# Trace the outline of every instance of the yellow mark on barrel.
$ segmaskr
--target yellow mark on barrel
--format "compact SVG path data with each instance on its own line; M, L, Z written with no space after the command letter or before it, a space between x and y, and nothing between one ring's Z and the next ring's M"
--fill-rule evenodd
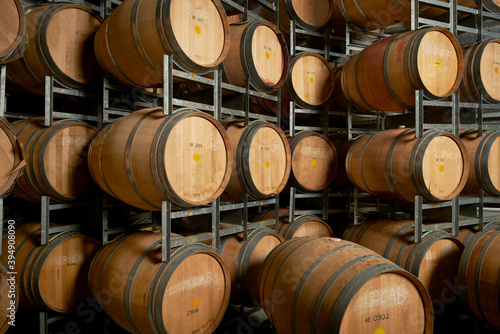
M435 63L438 68L440 65L440 61L438 60L437 59Z
M196 307L194 308L198 307L200 301L198 300L200 299L195 299L193 302L193 307Z
M198 154L194 154L193 156L193 160L196 162L200 161L200 155Z
M201 34L201 29L197 24L194 28L197 35L198 33L198 35Z
M270 55L269 52L266 52L265 57L266 55L266 59L270 59Z
M73 267L70 271L70 275L73 277L77 276L79 271L79 268L75 267Z
M439 168L439 171L442 172L443 172L445 168L442 164Z
M312 167L313 166L316 166L317 165L317 161L313 159L311 162Z
M309 80L312 84L314 82L314 78L311 77Z
M379 328L375 330L374 334L385 334L385 331L381 328Z
M270 163L268 160L265 165L267 169L268 168L270 167Z
M499 72L499 69L496 65L494 69L494 70L496 74Z

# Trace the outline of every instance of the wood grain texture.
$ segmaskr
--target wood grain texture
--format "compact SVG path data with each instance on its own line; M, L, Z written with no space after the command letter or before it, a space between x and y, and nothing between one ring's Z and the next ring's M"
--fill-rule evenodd
M71 312L90 295L87 278L90 264L94 255L98 250L101 244L96 240L77 232L63 233L52 237L47 246L40 246L40 222L32 223L26 223L16 226L16 267L17 271L16 282L18 284L20 297L19 301L21 306L34 309L62 312ZM5 264L7 255L7 245L6 241L3 246L1 259Z
M289 220L289 212L288 208L279 208L279 228L278 232L287 240L300 237L335 237L332 228L327 223L316 216L312 215L308 215L296 217L291 223ZM255 222L271 219L275 219L275 212L274 208L269 210L265 211L258 215L252 220Z
M22 56L24 49L24 39L26 31L26 21L23 7L20 0L7 0L2 3L2 10L0 13L0 65L14 60Z
M222 63L222 67L224 71L223 78L229 83L238 86L245 87L245 79L249 78L256 89L263 91L269 91L275 88L281 87L285 81L288 69L288 50L284 39L280 31L275 26L268 22L246 22L244 23L231 25L230 29L231 33L231 40L228 54Z
M338 162L337 150L327 137L313 132L301 132L293 137L288 137L292 158L291 172L288 184L306 192L312 192L324 189L332 182L337 172Z
M435 314L441 314L446 310L452 309L458 305L459 298L449 298L450 286L457 290L456 284L458 275L458 268L464 245L457 239L451 237L445 233L434 231L425 235L421 244L414 242L414 234L413 221L407 220L383 219L374 219L359 225L350 225L343 235L343 239L357 243L372 250L415 275L425 286L433 302Z
M298 238L282 243L266 258L260 276L260 293L261 303L269 319L278 332L287 333L362 333L376 333L381 328L388 333L433 333L433 315L431 301L423 285L412 275L370 250L347 241L329 238ZM291 285L289 277L294 277ZM370 323L365 320L371 317ZM375 320L374 316L381 317Z
M479 138L477 130L462 130L460 137L467 151L470 167L467 182L462 193L470 195L478 195L479 189L483 189L487 193L496 196L500 195L500 132L487 131Z
M231 302L236 304L253 306L255 302L259 303L259 293L258 276L263 263L267 255L278 245L285 240L283 237L268 228L259 228L249 232L245 241L243 234L231 235L221 239L221 245L217 252L228 267L231 278Z
M149 210L161 210L161 201L170 200L175 206L190 207L210 203L220 195L228 183L233 161L228 137L220 123L208 114L188 109L179 109L171 116L165 116L160 108L150 108L135 112L122 118L103 130L103 134L97 137L90 147L89 156L89 168L96 183L106 192L133 206Z
M14 280L14 291L11 291L11 276L15 275L8 275L9 270L0 261L0 291L2 298L0 298L0 333L4 334L10 326L9 323L12 319L9 316L13 315L15 320L15 315L17 310L18 300L18 287ZM11 307L14 310L10 310Z
M28 47L23 57L9 64L7 70L10 81L21 88L36 94L43 95L45 76L53 75L57 82L65 87L82 89L101 78L102 74L96 59L93 48L94 36L103 19L95 12L84 6L73 4L48 4L28 8L26 15L27 25Z
M463 57L457 40L448 30L441 28L427 28L420 30L393 35L377 41L350 59L342 72L342 87L345 98L349 103L354 104L363 109L385 111L401 111L412 108L415 103L414 89L422 89L425 95L431 98L440 99L450 95L457 90L461 80L463 71Z
M172 260L167 263L161 262L161 234L152 232L138 232L138 233L125 235L105 246L93 260L89 275L90 288L97 301L111 318L128 332L153 333L159 332L170 333L212 333L222 319L229 302L230 292L230 279L229 272L220 257L203 244L194 244L172 250Z
M98 131L94 126L79 121L63 120L58 120L50 127L44 127L43 117L37 117L15 122L12 125L16 134L26 150L26 166L23 174L16 181L16 186L13 191L14 195L24 199L40 203L41 196L49 196L58 201L73 201L87 197L94 188L89 172L87 162L87 155L88 147Z
M224 201L242 201L245 192L255 199L262 199L280 193L287 183L291 167L290 147L283 131L275 125L261 121L255 121L244 127L244 120L223 119L222 123L228 133L233 159L232 170L229 182L221 198Z
M10 194L17 178L20 174L25 163L24 156L24 150L21 143L17 138L10 124L4 119L0 119L0 198L4 198Z
M461 227L459 231L459 236L458 234L457 239L461 241L466 247L472 239L476 234L480 232L478 227L476 226L468 226L464 227ZM488 223L483 226L483 230L484 232L491 231L500 231L500 222L492 222ZM451 229L449 229L445 230L449 233L451 233Z
M459 138L451 134L435 131L428 131L419 139L414 137L414 129L406 129L402 128L383 131L373 135L363 137L355 141L350 148L346 160L346 168L349 178L353 184L365 191L388 200L413 202L415 196L419 194L431 201L437 201L448 200L458 195L465 185L469 172L469 164L466 150Z
M102 68L121 82L130 86L151 86L163 83L163 54L173 55L177 65L190 72L205 72L221 63L228 53L230 36L227 17L220 2L211 0L171 0L167 1L155 0L127 0L117 7L99 30L95 42L95 47L98 60Z
M498 269L500 266L500 258L498 255L500 251L500 231L490 231L476 234L466 246L459 267L459 286L462 300L476 317L488 323L495 328L500 330L500 301L498 297L500 290L500 272Z
M282 90L282 98L286 101L292 100L302 107L309 109L314 109L325 103L329 99L333 92L334 86L334 73L329 63L320 55L313 53L302 53L291 58L288 76L285 85L286 90Z

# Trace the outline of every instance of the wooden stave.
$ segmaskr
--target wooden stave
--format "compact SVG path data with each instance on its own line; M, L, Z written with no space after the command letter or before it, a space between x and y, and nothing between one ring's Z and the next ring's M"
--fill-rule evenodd
M46 246L40 246L41 236L40 222L35 223L24 223L16 226L16 241L15 245L16 269L17 273L16 280L19 296L18 303L21 307L31 309L42 309L66 313L74 311L80 302L88 296L84 296L81 300L74 301L70 307L69 301L76 296L69 296L67 301L61 301L67 308L57 309L53 308L54 304L44 299L38 287L41 284L39 274L43 269L43 265L46 258L56 246L55 241L63 242L75 238L85 238L89 245L94 244L95 248L88 255L92 256L101 244L93 238L85 236L78 232L70 232L60 233L52 236ZM7 262L7 244L5 235L2 255L0 258L3 262ZM38 268L32 267L34 259L43 261L38 263Z
M243 87L246 83L244 78L248 78L254 87L260 91L265 92L270 92L277 88L281 87L285 82L287 77L289 64L288 49L284 38L279 29L269 22L263 22L256 21L254 22L242 22L231 25L230 27L245 26L243 32L236 34L231 32L231 37L232 41L229 47L228 54L220 66L224 80L230 84ZM270 85L261 79L252 60L252 39L254 31L260 26L266 26L275 32L281 46L283 63L282 66L282 74L279 80L276 84ZM232 58L231 49L231 45L235 44L239 39L239 47L236 52L234 57L241 60L235 65L228 65ZM240 72L239 75L233 75L234 71L243 72L243 77Z
M224 177L218 189L210 198L210 202L220 196L229 180L232 163L232 154L229 148L229 140L222 126L212 117L205 113L186 108L179 109L173 114L167 117L163 115L162 108L150 108L136 112L134 116L128 115L131 120L133 116L140 119L128 125L128 119L123 118L104 129L104 134L90 145L88 163L95 182L105 191L111 195L124 201L131 205L149 210L161 211L161 201L149 198L134 180L132 161L124 160L125 169L124 173L125 177L129 182L127 188L136 195L134 201L124 200L123 193L118 192L112 181L107 179L103 172L107 167L100 161L103 154L102 146L107 144L105 139L115 135L124 129L130 133L123 149L132 152L133 140L142 123L147 120L146 117L154 117L161 116L162 120L155 129L156 133L150 136L155 144L151 149L152 166L151 164L152 177L148 186L157 187L148 189L155 192L154 196L160 197L164 200L169 200L178 207L192 207L197 205L180 198L170 186L166 175L166 171L164 151L158 147L164 147L172 129L177 123L188 117L200 117L209 121L218 129L224 143L227 160ZM111 134L112 130L116 133ZM167 135L162 132L166 131Z
M465 185L469 171L469 167L465 148L461 140L457 137L451 134L432 130L426 131L421 138L414 140L410 147L412 152L404 151L408 154L409 168L412 182L405 185L400 183L405 189L398 187L394 182L392 177L392 158L394 150L398 148L398 143L403 136L407 136L416 130L403 128L383 131L376 134L360 138L353 143L349 149L346 160L346 166L348 177L353 184L365 191L380 197L395 201L413 202L415 196L419 194L431 201L439 201L448 200L459 194ZM442 196L438 197L431 193L425 184L422 167L421 165L426 148L432 140L439 136L444 136L453 140L462 153L463 168L461 178L459 183L453 192L446 196ZM371 167L381 168L388 177L376 186L383 187L382 189L375 189L368 179L364 178L364 169L371 169L363 164L363 160L365 152L374 153L367 149L373 140L387 135L395 137L387 151L387 159L384 164L378 164ZM359 160L359 164L354 164L351 160ZM390 169L385 167L385 163L391 167ZM381 154L377 156L381 159Z
M291 57L290 58L288 70L287 79L284 84L284 89L282 89L282 99L286 101L293 101L301 107L308 109L316 109L329 100L333 92L335 83L334 78L334 74L333 70L328 62L324 57L315 53L304 52ZM301 99L293 86L293 83L291 78L294 66L302 57L314 57L320 60L326 67L330 75L330 88L323 98L318 104L311 104L307 101Z
M454 238L441 231L433 231L425 234L422 239L421 243L414 243L414 234L412 230L414 227L414 222L410 220L378 219L374 219L359 225L355 225L351 224L346 230L343 236L343 239L359 244L372 250L413 274L423 282L433 301L439 301L443 303L443 309L435 309L436 314L455 307L458 302L458 298L450 304L448 298L443 296L444 292L449 290L449 286L441 281L442 276L436 276L433 272L432 276L424 277L425 273L422 274L421 269L427 259L428 254L432 254L432 248L443 240L448 240L454 243L456 247L455 253L458 250L461 256L464 248L463 242L459 238ZM451 272L444 268L441 274L446 274L445 281L451 284L455 284L458 273L458 268L460 256L456 257L456 270ZM437 260L449 262L450 258ZM403 238L406 233L407 237Z
M297 237L335 237L332 228L324 221L314 215L304 215L295 217L293 221L289 223L289 212L288 208L279 208L279 219L278 224L279 226L278 233L286 239L284 240L290 240ZM307 233L304 235L296 236L297 232L301 233L301 230L305 224L314 222L322 226L323 232L319 234L315 233ZM254 218L253 222L271 219L275 219L275 209L270 209L261 213Z
M231 143L232 150L236 152L233 156L233 171L227 187L222 194L221 200L231 202L243 200L243 195L246 191L252 198L262 199L278 194L284 189L288 180L291 168L291 155L289 145L285 135L281 129L275 125L264 121L255 121L244 127L244 120L228 119L221 121L226 131L232 131L231 128L237 126L241 127L235 130L236 134L240 133L237 140ZM257 131L264 127L268 127L274 129L278 134L283 144L285 150L286 160L285 172L281 184L269 194L263 193L258 190L252 180L252 177L246 162L249 161L250 148L253 138Z
M30 41L30 45L23 56L15 61L8 64L7 71L7 76L12 84L22 89L38 95L44 95L45 76L53 76L59 84L65 87L77 89L84 89L88 87L90 83L79 82L71 78L58 67L51 56L46 43L46 29L52 16L61 10L76 8L88 13L102 23L103 20L98 13L82 5L65 3L61 4L45 4L38 6L31 6L26 9L26 15L28 23L30 22L29 18L36 17L36 30L27 29L27 36ZM100 68L96 65L96 77L100 72ZM30 27L29 23L26 27Z
M338 161L339 163L337 173L330 186L331 188L344 189L347 187L352 187L353 185L350 181L346 169L345 164L349 148L352 144L354 140L348 140L348 133L340 133L332 134L328 137L333 144L336 148L338 155Z
M299 301L304 281L318 264L328 259L334 252L348 249L361 251L368 255L357 258L358 262L371 261L378 263L378 269L382 272L397 272L414 281L418 288L421 298L424 299L425 311L427 319L426 324L424 329L424 333L431 333L433 328L432 319L432 308L429 297L425 288L415 277L407 272L369 250L349 242L338 239L324 238L296 238L298 239L289 240L275 248L268 256L261 270L260 277L260 293L261 303L269 319L279 331L295 333L305 332L304 328L297 330L296 325L300 323L310 325L311 321L309 318L303 319L308 321L300 321L299 315L305 310L297 311L298 305L304 306ZM272 309L272 304L273 292L276 287L275 283L280 282L278 278L279 273L284 271L284 263L303 247L307 247L307 244L311 245L320 240L330 240L343 245L333 249L330 247L322 248L321 253L325 253L322 258L314 262L302 279L300 284L287 284L295 288L299 287L299 291L295 291L292 314L284 316L292 321L291 328L279 326L276 322L275 314ZM337 315L330 317L328 332L339 333L339 331L344 313L335 311L342 310L351 300L353 296L346 296L341 294L335 303L332 315ZM321 304L325 298L324 292L328 293L324 287L322 293L316 301L316 306L313 312L312 327L311 332L318 332ZM332 278L339 277L343 274L345 269L340 265L333 277L324 285L333 284ZM352 284L359 285L364 278L354 276ZM266 284L274 276L273 287L269 288ZM352 293L352 290L344 288L343 293ZM349 262L351 268L355 265L355 261ZM312 254L311 260L320 254ZM299 266L301 264L294 260L295 266ZM284 297L283 292L280 288L281 294L276 295ZM330 252L326 253L325 249L332 249ZM279 272L272 274L273 270ZM349 256L355 257L355 255L349 254ZM306 308L306 310L312 311L312 309ZM281 264L278 269L277 264ZM306 267L302 268L305 272ZM343 280L349 280L348 277ZM322 286L322 283L316 283ZM329 309L325 311L330 313ZM331 270L329 266L327 270ZM286 300L291 296L287 296Z
M235 269L234 276L231 276L231 295L230 302L238 304L251 306L259 302L258 291L258 276L259 270L253 268L253 275L249 276L251 258L255 249L263 239L271 237L277 239L280 243L285 240L281 235L268 228L257 228L249 233L245 241L242 234L226 236L221 241L220 247L217 249L217 253L224 261L227 265L235 263ZM232 242L238 243L239 249L237 253L225 254L225 246ZM260 269L265 258L264 256L258 263ZM255 262L252 266L255 267Z
M12 127L6 119L0 118L0 130L7 135L8 139L9 138L13 148L14 159L13 163L14 165L12 170L7 180L4 184L0 185L0 198L4 198L9 195L12 191L15 185L16 180L22 173L22 169L25 164L24 154L24 150L23 146L16 136Z
M500 231L489 231L477 233L466 246L460 262L458 279L460 295L462 301L473 314L480 319L487 322L497 329L500 329L500 325L498 313L500 313L500 298L494 301L495 297L500 290L500 271L497 275L496 290L494 284L481 283L481 280L487 270L483 270L484 261L490 261L491 265L495 265L495 259L498 263L498 257L490 256L486 259L486 254L491 246L498 248ZM489 301L490 307L484 307L483 302ZM493 310L490 304L497 305L497 310ZM488 294L488 299L484 298L484 294Z
M172 249L171 262L153 262L153 271L145 272L141 267L149 257L157 257L151 253L161 248L161 234L153 232L138 232L130 234L124 234L102 249L93 259L89 273L90 288L98 303L105 309L109 316L113 319L123 328L129 331L154 332L167 332L164 323L159 321L162 315L155 310L161 307L161 298L155 297L163 294L169 278L172 274L172 266L174 273L177 266L190 256L202 253L207 254L220 264L220 268L225 282L224 296L218 316L205 333L211 333L222 319L230 298L229 273L221 257L204 244L197 243ZM109 266L112 262L114 256L120 255L127 243L135 244L138 240L149 246L143 249L143 245L139 245L143 251L134 257L135 261L133 266L128 265L127 270L128 281L120 289L111 291L105 287L106 275ZM126 304L133 299L141 296L133 296L132 286L135 277L149 275L148 281L151 285L147 300L139 299L144 304L133 309L133 304ZM102 297L103 291L112 296L111 302L106 302ZM113 295L124 293L125 298ZM121 313L127 313L120 318L116 317ZM133 314L138 311L143 312L142 314ZM174 239L181 237L173 234ZM143 324L137 320L144 320Z
M12 0L15 4L19 14L19 32L11 46L11 47L6 49L3 54L0 54L0 64L5 64L12 61L17 59L23 55L25 46L23 45L25 41L26 29L26 20L23 6L20 0Z
M84 197L93 189L89 186L87 193L82 196L76 197L65 196L56 189L54 189L47 178L47 174L43 165L44 159L39 159L38 154L35 150L37 145L41 147L46 147L49 143L39 139L46 135L52 136L58 133L50 131L63 129L72 126L80 126L93 130L97 135L97 128L81 121L69 120L56 120L51 127L44 127L44 122L43 117L36 117L19 121L13 123L13 128L20 141L25 146L27 161L29 157L29 163L26 164L23 175L17 178L13 193L16 196L29 201L39 203L41 200L41 196L49 196L54 199L60 201L74 201ZM49 141L53 137L48 137ZM40 162L35 164L35 160Z
M482 189L486 192L494 196L500 195L500 189L497 189L491 180L490 174L488 168L488 160L491 147L495 141L499 139L500 135L500 132L488 131L483 134L483 136L475 138L470 138L471 135L477 134L477 130L466 130L461 133L460 137L468 152L469 162L470 168L467 182L462 192L469 195L478 195L479 189Z
M229 50L229 26L225 12L220 2L216 1L212 2L219 13L224 31L225 42L219 58L214 63L207 66L203 66L190 59L182 50L175 38L169 17L171 0L165 2L160 0L143 2L142 6L138 6L141 0L131 0L118 7L103 25L103 29L99 29L94 46L101 67L109 74L113 76L123 84L134 87L139 86L153 86L163 82L163 54L170 54L174 59L174 64L187 71L202 74L206 73L219 65L225 58ZM136 58L136 63L142 64L143 72L147 72L147 76L143 75L139 78L125 68L129 66L125 63L128 58L123 58L123 51L114 48L113 42L125 39L130 47L126 50L132 50ZM129 17L132 34L118 34L121 38L113 38L108 36L109 28L116 20L123 19L128 23ZM156 45L141 40L141 36L154 37ZM145 22L150 21L148 25L143 24L139 28L137 24L138 20ZM150 18L144 20L145 16Z
M328 187L332 182L336 176L338 168L338 153L335 146L333 144L327 137L311 131L303 131L299 133L292 137L288 137L290 148L292 160L292 166L288 183L288 186L293 186L300 190L304 192L312 192L322 190ZM300 141L310 136L316 136L322 139L330 145L331 151L333 154L333 160L332 165L330 169L328 177L323 184L313 188L309 188L301 184L295 175L293 168L293 159L294 153Z
M457 40L450 32L442 28L426 28L415 31L402 33L385 38L376 42L350 59L344 66L342 73L342 85L344 95L348 102L354 104L363 109L368 110L393 111L402 111L414 106L414 89L422 89L427 97L439 100L451 94L457 90L461 81L463 70L463 57ZM450 40L455 49L458 62L457 75L453 86L442 96L436 96L425 87L419 74L417 59L420 43L427 33L436 31L442 33ZM390 52L395 45L399 48L399 42L406 50L405 63L401 62L399 72L406 74L405 80L396 88L391 84L389 71ZM367 66L373 70L373 62L377 62L376 67L381 73L370 82L359 77L360 73L366 73ZM370 86L377 87L377 97L380 101L375 101L364 93ZM383 57L377 55L378 49L385 50Z

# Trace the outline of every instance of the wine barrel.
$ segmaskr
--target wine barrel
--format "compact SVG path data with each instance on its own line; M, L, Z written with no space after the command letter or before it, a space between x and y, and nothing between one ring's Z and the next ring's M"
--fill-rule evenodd
M258 277L260 269L267 255L278 245L285 240L283 237L268 228L259 228L250 232L245 240L242 233L221 238L220 246L217 250L217 254L221 256L225 263L228 267L231 279L231 302L236 304L254 306L255 302L259 303L259 294Z
M462 45L464 61L464 69L463 78L459 89L461 100L465 102L478 102L481 93L485 101L492 103L496 103L500 102L500 76L499 72L500 54L500 39L495 39L491 38L479 43L464 44Z
M311 131L303 131L292 137L288 137L291 153L291 170L289 182L289 186L293 186L304 192L315 192L326 188L333 180L337 172L338 165L337 150L327 137Z
M346 160L349 149L352 144L355 140L348 140L348 133L344 132L332 134L328 137L329 139L335 147L338 154L338 169L336 174L331 184L331 188L338 189L345 189L353 186L349 179L346 168Z
M335 0L332 15L330 21L336 35L341 37L345 37L346 31L346 23L366 31L369 31L382 28L404 21L409 20L411 16L411 1L405 0L384 0L380 1L364 0Z
M162 201L171 201L176 207L191 207L207 204L219 197L228 183L233 161L228 136L219 122L208 114L185 108L176 110L171 116L163 115L163 108L150 108L134 112L107 126L95 139L90 146L88 164L94 181L107 193L133 206L147 210L161 210Z
M262 121L253 121L246 127L243 120L225 119L221 122L227 131L232 151L233 166L229 182L221 197L222 201L234 202L243 200L244 192L255 199L261 199L278 194L283 190L289 178L291 166L290 148L285 135L281 129L275 125Z
M6 119L0 118L0 148L1 146L0 155L0 198L3 198L10 194L14 186L16 180L25 165L24 154L24 150L21 143L17 138L11 126Z
M461 81L463 70L463 58L459 43L452 33L445 29L437 27L402 33L381 39L355 55L344 65L341 78L343 93L348 102L366 110L393 111L401 111L415 107L415 89L422 89L427 97L434 99L440 99L450 95L456 91Z
M395 201L414 202L415 195L421 195L426 199L432 201L439 201L450 200L459 194L465 185L469 171L469 166L467 153L463 144L458 137L453 134L431 130L425 132L421 138L415 138L415 129L398 128L379 132L372 135L363 137L353 143L349 150L346 161L346 167L349 178L353 184L365 191L379 197Z
M20 0L8 0L3 3L2 10L0 14L0 64L5 64L21 57L25 49L26 22L24 10Z
M23 199L35 202L41 202L41 196L48 196L58 201L74 201L87 197L95 189L91 179L86 161L88 146L92 140L97 134L98 130L93 126L80 121L68 120L56 120L51 127L44 127L44 117L36 117L11 123L13 128L19 140L25 148L26 158L26 166L22 175L17 178L13 194Z
M283 243L275 248L268 256L263 265L260 276L260 296L262 305L270 321L279 333L382 333L381 329L387 333L433 333L433 313L430 298L424 286L411 274L370 250L350 242L332 238L297 238Z
M478 228L479 227L466 226L468 227L461 227L459 231L459 236L458 234L457 239L461 241L465 246L467 246L472 238L478 233L480 232ZM491 222L489 223L488 223L483 226L483 230L484 232L491 231L500 231L500 223L498 222ZM449 229L449 232L451 232L451 229Z
M333 69L334 77L334 87L331 98L329 102L329 106L331 110L334 110L347 112L348 110L349 103L344 95L344 91L345 89L342 85L342 74L345 66L338 66Z
M466 246L462 257L460 261L459 272L459 286L462 300L468 307L476 317L488 323L499 331L500 329L500 288L500 258L498 255L500 252L500 231L490 231L476 234Z
M293 20L296 25L307 30L318 30L325 26L328 23L333 11L333 0L279 0L279 29L288 36L290 32L290 20ZM269 21L274 22L274 14L264 6L260 15ZM273 0L268 0L268 2L273 3Z
M426 233L423 237L421 243L416 243L414 239L414 222L409 220L381 219L374 219L359 225L349 225L342 238L357 243L372 250L415 275L425 286L431 298L435 314L438 315L457 306L459 301L457 286L458 267L464 246L459 240L442 231L434 231Z
M39 222L27 223L16 226L15 250L16 268L16 282L19 288L20 305L25 307L60 312L71 312L90 295L87 278L90 264L93 257L100 247L100 243L93 238L85 236L78 232L66 232L53 235L46 246L40 246L41 234ZM6 264L8 253L7 242L4 238L1 258L2 262Z
M114 10L104 23L97 33L95 41L95 51L100 65L108 74L114 77L124 84L131 86L150 86L163 83L163 54L170 54L174 59L176 64L187 71L199 73L205 72L219 65L227 55L229 46L229 27L226 15L220 1L212 0L126 0Z
M0 291L2 298L0 298L0 334L4 334L10 326L9 322L15 319L17 309L18 299L18 288L15 282L14 275L7 274L12 271L7 269L0 261Z
M291 223L289 220L289 208L279 208L279 228L278 232L287 240L300 237L335 237L331 227L324 221L314 215L304 215L296 217ZM265 211L258 215L252 220L255 222L271 219L275 219L275 212L274 208L269 210Z
M256 21L233 24L230 27L231 37L229 51L222 64L223 74L223 79L227 82L233 85L244 87L247 77L255 88L264 92L268 92L274 89L282 86L286 78L288 67L288 50L284 39L281 33L275 26L268 22L260 22Z
M334 76L332 68L325 58L315 53L303 53L291 57L287 78L282 93L282 97L285 103L291 100L301 107L309 109L315 109L327 102L332 94L334 87Z
M89 274L89 283L91 291L99 304L116 323L129 332L142 333L212 333L220 322L228 306L230 295L230 278L228 269L220 257L205 245L196 243L172 249L170 262L162 262L161 241L161 233L143 231L125 235L108 244L94 257Z
M500 180L499 176L500 170L498 163L500 160L500 132L490 131L485 132L482 136L478 136L478 130L462 130L460 137L466 149L470 166L468 178L462 193L477 196L480 189L491 195L496 196L500 195Z
M103 20L98 13L84 6L75 4L48 4L28 8L26 15L28 41L29 45L23 57L7 65L7 74L10 81L20 88L39 95L44 95L45 76L53 76L57 83L69 88L82 89L102 78L102 73L97 62L93 49L93 42L95 33Z

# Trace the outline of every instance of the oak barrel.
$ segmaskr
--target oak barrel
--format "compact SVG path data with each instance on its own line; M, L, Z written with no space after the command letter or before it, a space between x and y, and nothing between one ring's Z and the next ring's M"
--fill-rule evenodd
M311 131L303 131L292 137L288 137L291 153L291 171L288 185L293 186L304 192L313 192L325 189L332 181L337 173L338 163L337 150L327 137Z
M464 70L463 77L459 90L462 102L478 102L481 93L485 101L492 103L496 103L500 102L500 75L499 71L500 57L500 39L495 39L491 38L479 43L464 44L462 45L464 61Z
M15 251L16 266L17 272L16 279L19 289L20 305L25 307L60 312L71 312L90 295L87 278L89 267L93 257L100 247L99 241L78 232L67 232L51 235L49 242L46 246L40 246L41 234L39 221L16 226ZM8 255L7 248L7 242L4 238L1 260L5 264Z
M281 129L273 124L262 121L253 121L246 127L243 120L225 119L221 122L228 133L233 158L231 177L221 199L229 202L242 201L244 193L256 199L263 199L280 193L286 185L290 174L291 164L290 148L285 135Z
M74 201L87 197L95 189L87 165L87 157L88 147L98 131L96 127L80 121L70 120L56 120L51 127L44 127L44 117L37 117L14 122L12 126L19 140L25 148L26 160L26 166L22 175L17 178L13 194L21 198L35 202L40 202L42 196L48 196L58 201Z
M104 23L97 33L95 41L95 51L100 65L108 74L114 77L124 84L131 86L150 86L163 83L163 54L172 55L176 64L187 71L200 73L205 72L217 66L223 61L227 54L229 46L230 35L227 17L219 0L126 0L114 10Z
M500 329L500 257L500 231L490 231L476 234L466 246L462 257L460 261L459 272L459 286L462 300L468 307L476 317L488 323L499 331Z
M314 215L303 215L295 217L291 223L289 219L289 208L279 208L279 228L278 232L287 240L300 237L335 237L331 227L324 221ZM275 219L275 212L274 208L269 210L265 211L258 215L252 220L255 222L271 219Z
M3 198L10 194L17 178L21 173L25 164L24 155L24 150L21 143L16 136L11 125L10 125L6 119L0 118L0 198Z
M290 20L294 20L295 24L303 29L310 30L319 30L328 23L333 11L333 0L279 0L279 29L284 33L288 35L290 32ZM272 12L263 5L262 12L262 16L269 21L274 22L274 16ZM274 1L268 0L271 4Z
M404 21L409 20L411 16L411 1L407 0L384 0L380 1L366 0L335 0L332 15L330 21L336 35L341 37L345 37L346 31L346 23L366 31L382 28Z
M355 141L350 148L346 160L346 168L349 179L359 188L376 196L395 201L414 202L415 195L421 195L426 199L432 201L439 201L450 200L459 194L466 183L469 171L468 157L464 145L458 137L450 133L431 130L425 132L421 138L415 138L415 129L398 128L379 132L375 134L363 137Z
M456 91L461 81L463 70L463 58L460 46L455 36L446 29L437 27L406 32L381 39L355 55L344 65L341 79L343 93L348 102L366 110L390 111L401 111L413 108L415 104L415 89L422 89L427 97L434 99L441 99L448 96Z
M292 57L289 66L287 79L284 86L286 88L282 90L282 98L286 103L291 100L303 108L314 109L327 102L332 94L334 87L334 76L332 68L326 59L320 55L313 53L302 53Z
M0 298L0 334L4 334L10 326L9 322L15 319L17 309L18 301L18 288L13 275L7 274L12 271L7 269L2 262L0 262L0 291L2 298Z
M334 133L336 134L329 135L329 139L335 147L338 155L338 169L336 174L331 184L331 188L340 189L345 189L353 186L348 177L346 167L346 160L349 149L352 144L355 140L348 140L348 133L346 132Z
M479 136L477 130L462 130L460 137L467 151L470 166L468 178L462 193L477 196L480 189L491 195L496 196L500 195L500 132L496 131L488 131Z
M20 0L7 0L2 3L2 10L0 13L0 64L5 64L21 57L26 47L26 22L24 10Z
M478 227L466 226L468 227L463 227L459 229L459 234L457 237L466 247L468 244L475 235L480 232ZM500 222L492 222L488 223L483 226L483 230L484 232L491 231L500 231ZM451 232L451 228L449 231Z
M457 286L458 267L464 246L459 240L442 231L434 231L426 233L423 237L421 243L416 243L414 239L414 222L410 220L380 219L366 221L360 225L349 225L342 238L357 243L372 250L415 275L425 286L431 298L435 314L438 315L458 305L459 301Z
M247 77L256 89L266 92L282 86L286 79L288 68L288 50L284 39L280 31L272 24L268 22L260 22L257 21L232 24L230 27L231 36L229 50L228 54L222 64L223 74L223 78L227 82L233 85L244 87Z
M260 297L263 308L274 327L280 333L381 333L380 328L389 333L433 333L433 312L430 298L422 283L412 275L369 249L350 242L332 238L297 238L285 242L275 248L268 256L263 265L260 276Z
M75 4L45 4L45 5L29 7L26 14L28 41L29 45L23 57L8 64L7 69L7 74L10 81L17 86L30 92L42 95L44 94L45 76L53 76L57 83L69 88L82 89L102 78L102 73L97 62L93 47L94 36L103 20L98 13L84 6Z
M162 201L171 201L176 207L191 207L207 204L219 197L229 181L233 160L228 137L221 124L213 117L205 113L185 108L176 110L171 116L163 115L163 108L150 108L134 112L109 125L98 134L90 146L88 163L92 178L107 193L133 206L147 210L161 210Z
M249 233L245 241L242 233L221 238L220 246L217 250L217 254L221 256L228 268L231 279L231 303L253 306L255 302L259 303L259 294L258 277L262 264L269 253L285 239L281 235L268 228L257 228Z
M230 278L228 269L220 257L206 245L196 243L172 249L170 262L162 262L161 241L161 233L143 231L132 234L127 234L106 245L94 258L89 273L89 282L91 291L99 304L116 323L129 332L140 333L212 333L220 322L228 306L230 295ZM174 239L179 236L172 235Z

